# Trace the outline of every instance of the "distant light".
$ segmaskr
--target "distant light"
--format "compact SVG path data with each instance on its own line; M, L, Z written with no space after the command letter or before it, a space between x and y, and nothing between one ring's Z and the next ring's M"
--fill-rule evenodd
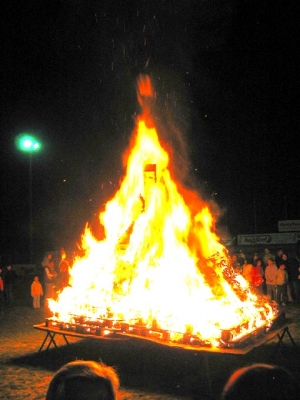
M29 148L33 145L32 144L31 140L27 139L25 141L24 139L23 146L25 148Z
M41 144L38 140L38 139L31 135L26 133L21 133L23 134L18 135L16 139L16 146L17 146L19 150L27 152L35 152L40 150L41 148Z

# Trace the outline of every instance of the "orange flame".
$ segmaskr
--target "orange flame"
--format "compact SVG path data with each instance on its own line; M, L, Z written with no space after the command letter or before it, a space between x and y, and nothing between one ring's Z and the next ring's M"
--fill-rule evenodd
M58 298L49 302L51 310L60 320L67 321L75 315L83 315L97 318L108 314L119 320L126 321L142 320L145 326L157 326L171 333L180 332L191 332L210 344L217 344L224 330L235 330L235 338L262 325L273 318L272 307L251 291L243 277L235 274L228 265L227 252L213 231L213 219L208 205L194 194L183 191L171 176L168 154L160 141L151 116L151 103L154 99L154 91L151 85L150 77L140 77L138 95L142 111L136 122L136 127L126 161L127 165L126 175L114 197L106 203L105 211L100 214L100 222L105 232L105 239L97 241L87 226L82 238L82 247L85 251L85 256L76 260L70 272L70 285L58 294ZM201 208L194 212L196 198Z

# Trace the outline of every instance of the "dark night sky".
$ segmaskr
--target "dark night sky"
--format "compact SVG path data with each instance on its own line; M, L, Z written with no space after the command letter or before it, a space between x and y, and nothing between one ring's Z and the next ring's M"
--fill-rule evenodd
M292 2L256 0L185 0L101 0L29 0L22 2L11 0L1 7L2 46L1 65L1 231L0 254L12 254L19 263L28 255L29 175L29 161L27 156L17 151L14 145L15 135L28 130L40 137L44 145L42 151L33 157L33 207L34 249L36 257L45 250L73 246L79 239L86 221L94 221L101 207L116 190L122 173L122 156L128 145L137 111L136 79L141 72L150 74L158 94L157 119L165 139L176 148L174 159L180 169L187 159L189 184L201 189L205 198L215 192L216 203L228 209L222 223L227 225L231 234L276 232L278 219L300 219L299 188L299 168L296 119L299 105L299 75L296 63L298 18ZM182 145L182 136L187 146L188 155Z

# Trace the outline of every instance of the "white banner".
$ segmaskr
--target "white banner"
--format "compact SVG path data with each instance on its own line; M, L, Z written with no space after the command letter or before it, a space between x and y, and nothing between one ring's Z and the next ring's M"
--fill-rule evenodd
M276 233L260 234L238 235L238 245L248 245L263 244L267 245L276 244L276 245L283 244L290 244L297 243L299 238L299 236L298 232L296 233Z
M278 231L281 232L289 232L294 231L292 232L299 231L300 231L300 220L285 220L281 221L278 221Z

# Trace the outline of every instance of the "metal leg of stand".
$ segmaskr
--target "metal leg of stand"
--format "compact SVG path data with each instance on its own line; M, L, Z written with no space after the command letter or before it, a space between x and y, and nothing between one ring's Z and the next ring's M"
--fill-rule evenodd
M285 327L281 332L277 334L278 340L278 341L275 348L273 356L273 357L277 358L276 357L280 351L280 349L284 347L287 349L283 341L285 334L287 334L293 346L293 347L297 347L297 346L289 331L289 327Z
M288 328L286 328L286 332L288 335L294 347L298 347L297 346L295 342L290 333Z
M67 345L69 345L69 342L65 334L62 335Z
M49 331L48 331L45 337L39 350L40 353L43 349L46 343L48 338L49 338L49 342L46 348L46 350L48 350L52 343L55 346L53 347L57 347L57 345L54 339L55 335L56 334Z
M277 344L277 346L281 346L280 345L284 346L283 339L286 333L287 333L294 347L298 347L297 346L291 335L289 331L289 328L287 327L286 326L280 334L277 334L277 336L279 340Z
M53 347L57 347L57 345L54 339L55 335L55 333L51 333L50 331L50 340L48 345L46 349L47 351L51 345L52 344L55 346Z
M212 398L212 385L211 380L210 371L207 354L204 354L202 355L203 359L202 366L203 368L201 374L201 383L205 389L209 398Z

